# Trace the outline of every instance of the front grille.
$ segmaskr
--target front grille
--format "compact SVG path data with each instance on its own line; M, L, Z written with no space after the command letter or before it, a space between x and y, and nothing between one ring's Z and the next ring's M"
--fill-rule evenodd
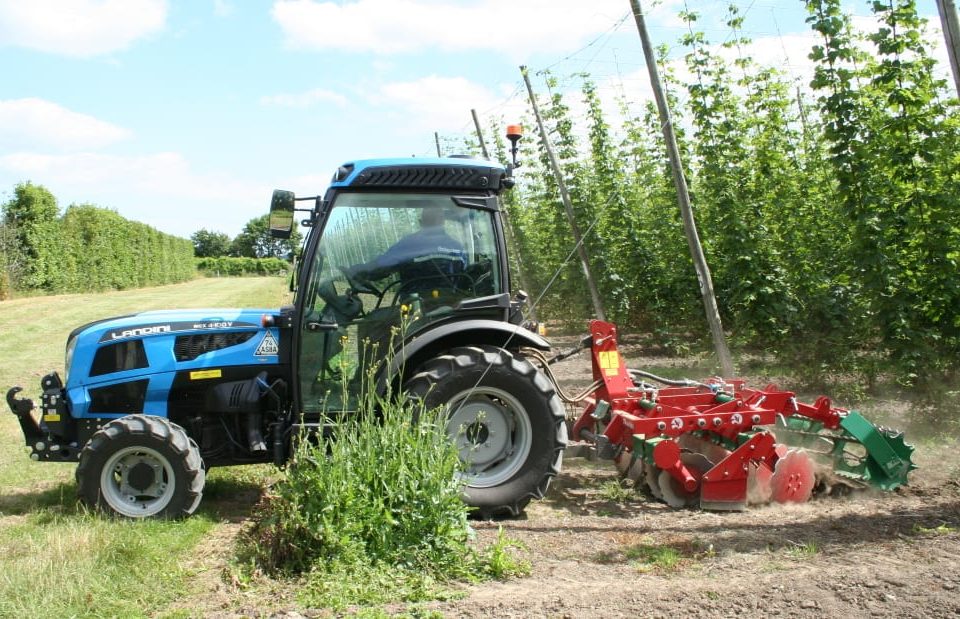
M204 333L180 336L176 338L174 349L176 361L188 361L193 360L205 353L223 349L245 343L254 336L255 331L244 331L242 332L212 333Z
M146 368L148 364L142 340L137 339L119 342L102 346L96 352L90 371L91 377L104 375L117 372Z

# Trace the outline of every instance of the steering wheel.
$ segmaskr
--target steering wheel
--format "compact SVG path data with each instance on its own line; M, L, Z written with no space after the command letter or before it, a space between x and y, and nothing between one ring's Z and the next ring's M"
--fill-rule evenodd
M338 269L343 275L349 285L355 292L371 294L375 296L379 299L383 297L384 292L380 290L368 280L358 273L354 272L348 267L338 267Z
M428 260L432 270L428 269L412 279L394 281L384 289L384 295L397 285L390 305L398 305L404 289L414 289L421 288L425 290L433 288L440 288L455 292L466 293L476 296L476 289L473 277L462 269L463 261L453 258L439 257Z

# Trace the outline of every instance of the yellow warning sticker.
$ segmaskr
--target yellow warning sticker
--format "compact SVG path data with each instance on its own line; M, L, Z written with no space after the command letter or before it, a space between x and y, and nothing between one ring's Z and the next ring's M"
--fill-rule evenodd
M220 378L222 375L222 371L219 369L212 370L208 370L194 371L190 372L190 379L193 380L209 379L214 378Z
M44 422L58 422L61 420L61 416L58 414L46 414L42 417Z
M614 376L619 373L620 365L620 359L618 351L605 351L599 353L599 359L600 367L606 376Z

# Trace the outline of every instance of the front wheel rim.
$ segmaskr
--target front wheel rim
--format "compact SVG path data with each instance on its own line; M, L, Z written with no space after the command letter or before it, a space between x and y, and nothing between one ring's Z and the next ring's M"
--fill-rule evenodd
M465 469L462 473L462 477L469 487L484 488L497 486L509 480L522 468L530 453L532 442L532 427L525 407L512 395L503 390L491 387L477 387L456 395L448 404L449 417L447 425L447 435L453 440Z
M106 503L116 512L127 517L147 517L155 515L164 510L172 500L176 487L174 473L168 459L152 448L136 446L119 449L108 459L101 472L100 486L102 495Z

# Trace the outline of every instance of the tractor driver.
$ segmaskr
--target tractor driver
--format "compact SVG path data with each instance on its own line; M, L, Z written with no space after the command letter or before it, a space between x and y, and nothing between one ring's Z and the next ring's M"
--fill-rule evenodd
M463 271L466 264L466 256L462 244L446 232L444 225L444 216L442 208L429 206L424 208L421 203L420 229L402 238L378 257L368 262L352 266L347 273L368 280L380 280L394 273L398 274L400 282L398 297L402 298L415 293L423 293L434 289L455 287L455 276Z

